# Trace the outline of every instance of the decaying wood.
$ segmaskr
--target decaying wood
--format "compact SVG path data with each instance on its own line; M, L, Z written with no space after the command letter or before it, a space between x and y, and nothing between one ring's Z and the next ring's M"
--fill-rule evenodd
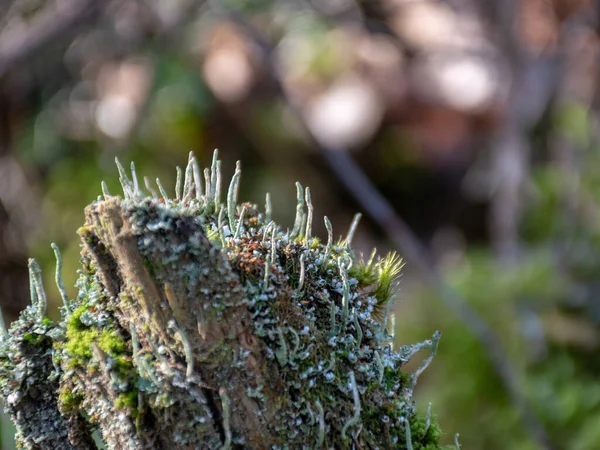
M182 200L145 197L119 166L125 198L106 196L86 208L86 223L79 231L83 245L77 298L65 301L59 324L46 318L39 271L32 273L32 303L0 341L0 387L18 431L18 441L25 449L94 449L93 430L110 450L225 449L438 449L439 430L431 418L417 416L412 399L414 384L433 356L440 333L430 341L392 351L387 325L394 283L402 262L394 255L375 261L358 261L350 248L356 220L344 241L334 244L331 234L326 245L311 237L312 207L310 196L298 183L297 215L293 231L284 232L251 204L236 205L238 171L231 184L226 205L219 202L218 160L207 173L206 195L194 194L194 170L188 167ZM400 371L409 358L422 348L431 348L431 354L412 377Z

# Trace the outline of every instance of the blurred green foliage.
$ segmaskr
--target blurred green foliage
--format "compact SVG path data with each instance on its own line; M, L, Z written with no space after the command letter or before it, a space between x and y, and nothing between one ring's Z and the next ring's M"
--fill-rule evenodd
M488 248L469 249L461 261L446 270L447 279L483 316L500 338L519 374L527 395L545 426L556 448L574 450L590 450L598 447L600 440L600 362L597 357L600 346L600 306L598 302L600 263L600 247L597 209L600 202L597 167L600 162L600 147L590 144L589 118L583 107L569 105L557 114L554 130L570 144L582 148L577 163L582 169L558 167L556 162L548 159L533 167L531 175L531 197L521 223L522 234L521 253L518 264L501 264ZM421 336L425 327L445 330L440 351L420 390L421 399L432 401L445 430L459 430L465 448L506 449L536 449L535 444L526 437L523 426L486 355L486 349L481 347L463 324L457 321L450 312L436 312L441 307L434 295L424 289L398 313L411 320L398 320L398 339L403 342ZM568 188L576 180L577 186L572 192Z

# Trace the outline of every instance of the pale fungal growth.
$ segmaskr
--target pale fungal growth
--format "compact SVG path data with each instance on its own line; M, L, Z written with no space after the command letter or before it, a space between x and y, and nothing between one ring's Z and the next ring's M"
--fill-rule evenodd
M389 341L394 338L389 334L388 329L388 319L390 315L390 311L392 306L392 302L388 302L385 304L385 308L384 319L383 317L381 332L378 338L380 342L385 342Z
M278 338L279 348L274 352L280 365L281 366L285 366L288 361L288 350L287 345L282 329L278 328L276 331Z
M218 158L218 152L216 149L213 155L213 158L210 171L210 190L209 201L208 206L216 206L217 182Z
M300 272L299 281L298 285L297 290L299 293L302 289L304 284L305 274L305 257L306 255L304 253L300 255L299 265L300 263Z
M151 184L150 179L146 176L144 176L144 184L146 188L146 190L150 193L153 198L153 199L158 200L159 198L159 196L155 189L151 186Z
M327 368L325 368L323 372L325 373L329 372L333 370L335 365L335 355L332 353L330 357L330 360L328 365Z
M328 216L324 216L324 222L328 235L327 246L326 244L325 252L323 258L323 263L326 268L326 266L332 247L333 243L333 230L332 225L330 221L327 217Z
M308 243L311 237L312 232L312 228L313 210L314 210L311 199L310 193L310 189L308 186L305 191L305 199L308 211L307 215L305 232L304 237L306 242Z
M308 425L311 426L315 424L315 418L314 413L311 408L309 403L307 401L306 406L306 412L307 412L309 416L309 420Z
M411 433L410 424L408 420L405 419L407 418L403 418L402 422L404 423L405 432L406 446L406 450L413 450L412 438Z
M377 368L378 374L377 382L379 386L380 385L382 384L384 375L385 373L385 368L382 363L381 358L379 355L379 353L375 352L374 357L374 362Z
M211 188L211 178L210 169L206 168L204 170L204 175L206 191L206 194L204 198L204 206L208 209L212 202L212 196L213 194Z
M169 323L169 327L173 329L179 338L183 346L186 364L186 377L191 377L194 372L194 361L193 348L186 334L175 322L175 320L171 320Z
M265 195L265 221L269 223L272 219L272 207L270 193L267 192Z
M391 313L390 316L390 326L388 330L389 335L390 333L390 338L392 342L392 346L395 339L396 321L396 317L395 313ZM387 329L387 325L386 323L386 327Z
M334 335L338 334L339 331L336 324L336 307L334 303L329 301L328 306L329 304L330 318L330 335Z
M459 433L456 433L454 437L454 440L455 450L460 450L461 446L459 442Z
M140 195L140 191L139 186L137 175L134 162L132 161L130 165L133 183L133 194L136 196Z
M392 339L386 329L389 316L393 325L392 303L402 262L396 255L366 261L356 257L350 247L361 215L354 216L346 238L335 244L331 222L325 216L326 242L313 235L313 192L297 183L296 212L292 230L274 222L270 196L266 195L264 213L255 205L238 200L242 166L238 163L226 193L221 194L221 163L216 152L204 173L191 153L184 170L178 168L174 199L156 178L157 192L146 177L141 188L133 164L129 175L117 161L123 196L110 196L103 182L103 196L85 209L86 223L78 231L83 245L76 297L68 298L62 280L62 258L56 246L56 282L65 307L59 309L63 317L56 323L46 317L46 298L38 265L30 262L31 304L5 334L0 322L0 390L17 429L17 442L27 450L94 450L92 430L98 428L107 449L280 449L306 448L343 450L356 448L439 449L439 428L429 407L425 418L417 414L411 397L416 381L436 353L439 332L432 340L408 346L379 345ZM413 375L403 372L405 364L416 352L429 348L430 354ZM14 382L24 374L32 382ZM54 440L40 430L52 430Z
M182 170L178 165L176 168L176 186L175 188L176 198L177 202L182 200L182 196L183 176Z
M103 181L101 181L101 189L105 200L107 200L110 196L110 194L107 186L105 182Z
M191 160L193 173L194 183L196 196L196 200L201 201L203 193L202 184L202 173L199 165L196 158L190 153L192 156Z
M189 202L193 193L194 188L193 177L193 152L189 152L188 163L185 170L185 174L183 190L182 199L184 203Z
M119 179L126 198L131 198L133 195L133 185L129 179L126 172L124 168L119 161L117 157L115 157L115 162L117 166L119 174Z
M265 260L264 276L263 283L263 289L266 291L268 289L269 285L269 278L270 264L269 260Z
M343 285L342 308L342 327L345 326L348 319L350 298L350 288L349 284L347 271L341 259L342 258L338 258L338 264Z
M361 347L363 336L362 330L355 308L353 308L352 311L353 320L356 333L356 345L359 349Z
M141 369L140 376L144 377L145 374L153 383L158 384L158 380L154 376L150 368L144 359L140 355L141 348L139 342L135 328L131 327L129 331L131 332L132 353L134 360L139 368Z
M432 403L430 402L429 401L426 413L426 416L425 421L426 419L425 426L425 434L428 431L431 424L431 409Z
M220 198L221 200L221 161L217 159L216 163L216 167L215 190L215 194L214 201L215 209L217 209L221 203Z
M232 436L230 425L230 400L227 395L226 389L222 387L219 390L219 394L221 402L223 413L223 425L225 437L225 441L223 444L222 450L231 450Z
M235 215L237 201L238 195L239 183L241 175L241 163L238 161L236 164L236 170L232 178L231 182L229 186L227 197L227 209L228 213L229 225L230 230L234 230L236 228Z
M265 225L262 235L262 242L264 245L269 235L269 233L274 226L275 224L272 220Z
M294 238L298 237L302 231L302 224L304 220L304 191L302 185L298 182L296 182L297 197L296 210L296 214L293 228L291 233L291 237Z
M33 276L30 264L28 265L29 283L29 287L31 304L35 307L37 304L37 299L38 299L36 290L35 281L35 277Z
M273 225L271 232L271 245L270 260L270 264L274 265L276 261L276 253L277 247L275 238L276 232L276 228L274 224Z
M315 449L321 449L325 438L325 433L326 429L325 424L324 411L323 407L318 399L315 402L318 414L318 432L316 444Z
M413 389L416 385L419 377L427 368L431 363L437 351L438 344L441 337L441 333L439 330L433 333L430 345L430 354L425 359L419 367L411 376L411 383Z
M302 214L302 218L299 229L298 238L302 239L305 243L307 241L305 240L304 239L304 231L306 230L307 222L307 216L306 211L305 213L303 209Z
M8 337L8 331L6 325L6 324L3 313L1 307L0 308L0 341L2 341Z
M403 347L402 352L402 356L405 360L409 360L417 353L422 350L431 348L432 342L429 338L428 340L408 346Z
M38 317L40 320L46 315L47 305L47 300L45 291L43 286L42 277L42 272L40 267L36 260L30 258L28 263L29 269L30 280L32 280L35 291L35 298L37 301L37 309ZM32 295L32 300L34 298Z
M234 238L235 239L239 238L240 234L243 224L244 218L246 211L246 205L244 205L241 210L239 219L235 229Z
M62 266L63 262L61 253L57 244L52 242L51 246L55 254L56 264L55 281L60 293L65 309L69 312L69 302L65 287L62 278Z
M362 216L362 214L357 212L354 216L348 231L347 236L344 242L345 245L348 250L352 249L351 248L351 244L353 239L360 220Z
M162 185L159 178L156 178L156 183L159 190L160 194L165 202L167 202L169 201L169 197L166 191Z
M352 392L353 396L354 408L354 414L344 425L342 429L342 438L346 440L346 433L348 429L352 426L356 425L360 422L361 414L361 408L360 397L356 383L355 375L353 371L350 371L348 375L349 375Z
M217 222L217 227L219 235L221 245L223 248L226 244L224 229L223 230L224 224L224 219L225 207L221 206L218 217Z
M294 346L291 352L290 353L290 359L294 359L298 356L298 352L300 345L300 339L298 334L294 329L290 327L288 330L292 335L292 337L294 341Z

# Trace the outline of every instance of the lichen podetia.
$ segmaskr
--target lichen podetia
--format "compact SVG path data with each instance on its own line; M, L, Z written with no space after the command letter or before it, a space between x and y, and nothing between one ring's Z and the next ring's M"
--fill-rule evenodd
M33 376L46 380L49 416L54 430L64 428L65 441L74 448L94 448L89 433L97 426L108 448L289 449L439 449L440 431L434 416L417 414L411 392L431 357L411 376L401 368L417 351L429 348L432 357L440 337L393 351L387 321L402 262L396 255L365 260L353 253L351 243L360 216L355 217L345 238L334 243L331 224L326 217L327 243L312 236L313 209L310 191L297 183L296 216L292 230L285 230L271 219L270 198L267 194L264 214L255 204L238 203L239 163L226 193L222 193L220 165L216 151L211 167L202 172L191 154L186 171L179 170L175 198L169 198L157 179L158 194L146 177L146 194L140 186L132 163L131 176L117 161L124 197L111 196L103 183L103 196L86 209L86 225L79 230L83 245L77 299L66 299L60 275L61 262L57 247L57 283L63 297L62 320L55 324L45 320L45 296L36 265L32 271L32 304L3 336L0 351L0 386L18 428L21 446L34 449L38 430L18 420L20 404L13 399L27 390L21 362L42 351L51 361Z

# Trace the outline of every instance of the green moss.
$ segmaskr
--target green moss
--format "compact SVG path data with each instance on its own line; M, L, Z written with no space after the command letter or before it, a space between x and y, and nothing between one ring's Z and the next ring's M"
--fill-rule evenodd
M87 305L81 305L73 311L68 321L67 326L67 331L77 330L81 330L85 328L85 325L81 322L80 318L83 313L87 311Z
M95 341L102 350L110 356L114 357L126 350L126 344L120 336L114 331L100 330L93 328L83 330L67 329L67 341L66 348L70 355L78 358L87 359L91 358L92 354L91 346Z
M121 355L127 350L127 344L116 330L100 329L87 326L81 322L81 315L88 310L84 304L74 311L68 321L66 334L67 340L65 346L68 354L72 356L71 367L85 364L92 356L92 343L97 343L101 350L108 355L115 359L118 372L124 372L131 367L131 362Z
M384 375L382 381L382 385L384 390L398 390L398 386L402 387L405 386L409 379L409 375L406 373L399 370L393 369L387 366L384 370Z
M103 331L99 334L98 343L102 350L112 355L117 355L124 352L127 348L126 344L122 337L118 335L115 331Z
M421 416L417 416L410 422L411 436L414 442L418 443L423 448L438 448L436 444L439 442L441 436L441 432L435 416L431 416L429 426L427 426L427 419ZM419 448L417 445L415 448Z
M133 365L131 361L128 357L124 356L118 356L114 358L115 360L115 367L119 375L124 378L131 376L132 372Z
M91 227L89 226L83 226L77 229L77 234L78 234L83 238L85 239L87 243L92 244L94 239L91 233Z
M43 337L44 336L36 333L25 333L23 336L23 340L32 345L36 345L37 344L42 340Z
M121 409L127 408L136 409L137 405L138 397L138 390L133 390L131 391L119 394L116 400L115 405L116 408Z
M91 346L94 341L97 334L94 330L86 330L77 333L76 335L72 333L67 332L68 339L69 339L66 345L67 352L76 359L73 362L77 365L83 364L85 360L91 358L92 354Z
M59 394L59 400L61 407L62 411L69 412L77 409L83 400L83 395L79 393L75 393L69 389L63 388Z
M373 294L377 299L377 305L380 307L385 306L393 297L400 272L404 264L401 258L396 253L392 252L376 264L378 274L376 287Z
M219 233L218 230L207 229L206 232L206 236L209 240L211 243L220 245L219 237Z
M373 263L373 259L375 254L374 252L368 262L366 262L362 259L352 266L349 272L349 276L356 279L358 282L359 287L363 288L374 285L377 281L378 278L377 265Z
M365 429L375 430L380 429L385 423L389 424L389 430L390 438L403 448L406 441L405 429L398 412L398 410L391 406L383 406L369 409L363 412L362 418ZM441 436L441 432L435 416L431 417L428 426L426 417L416 415L410 418L410 424L412 448L415 450L440 450L439 441ZM384 422L383 417L387 417Z
M309 247L313 250L319 248L320 243L319 239L315 237L316 238L313 238L311 242Z

